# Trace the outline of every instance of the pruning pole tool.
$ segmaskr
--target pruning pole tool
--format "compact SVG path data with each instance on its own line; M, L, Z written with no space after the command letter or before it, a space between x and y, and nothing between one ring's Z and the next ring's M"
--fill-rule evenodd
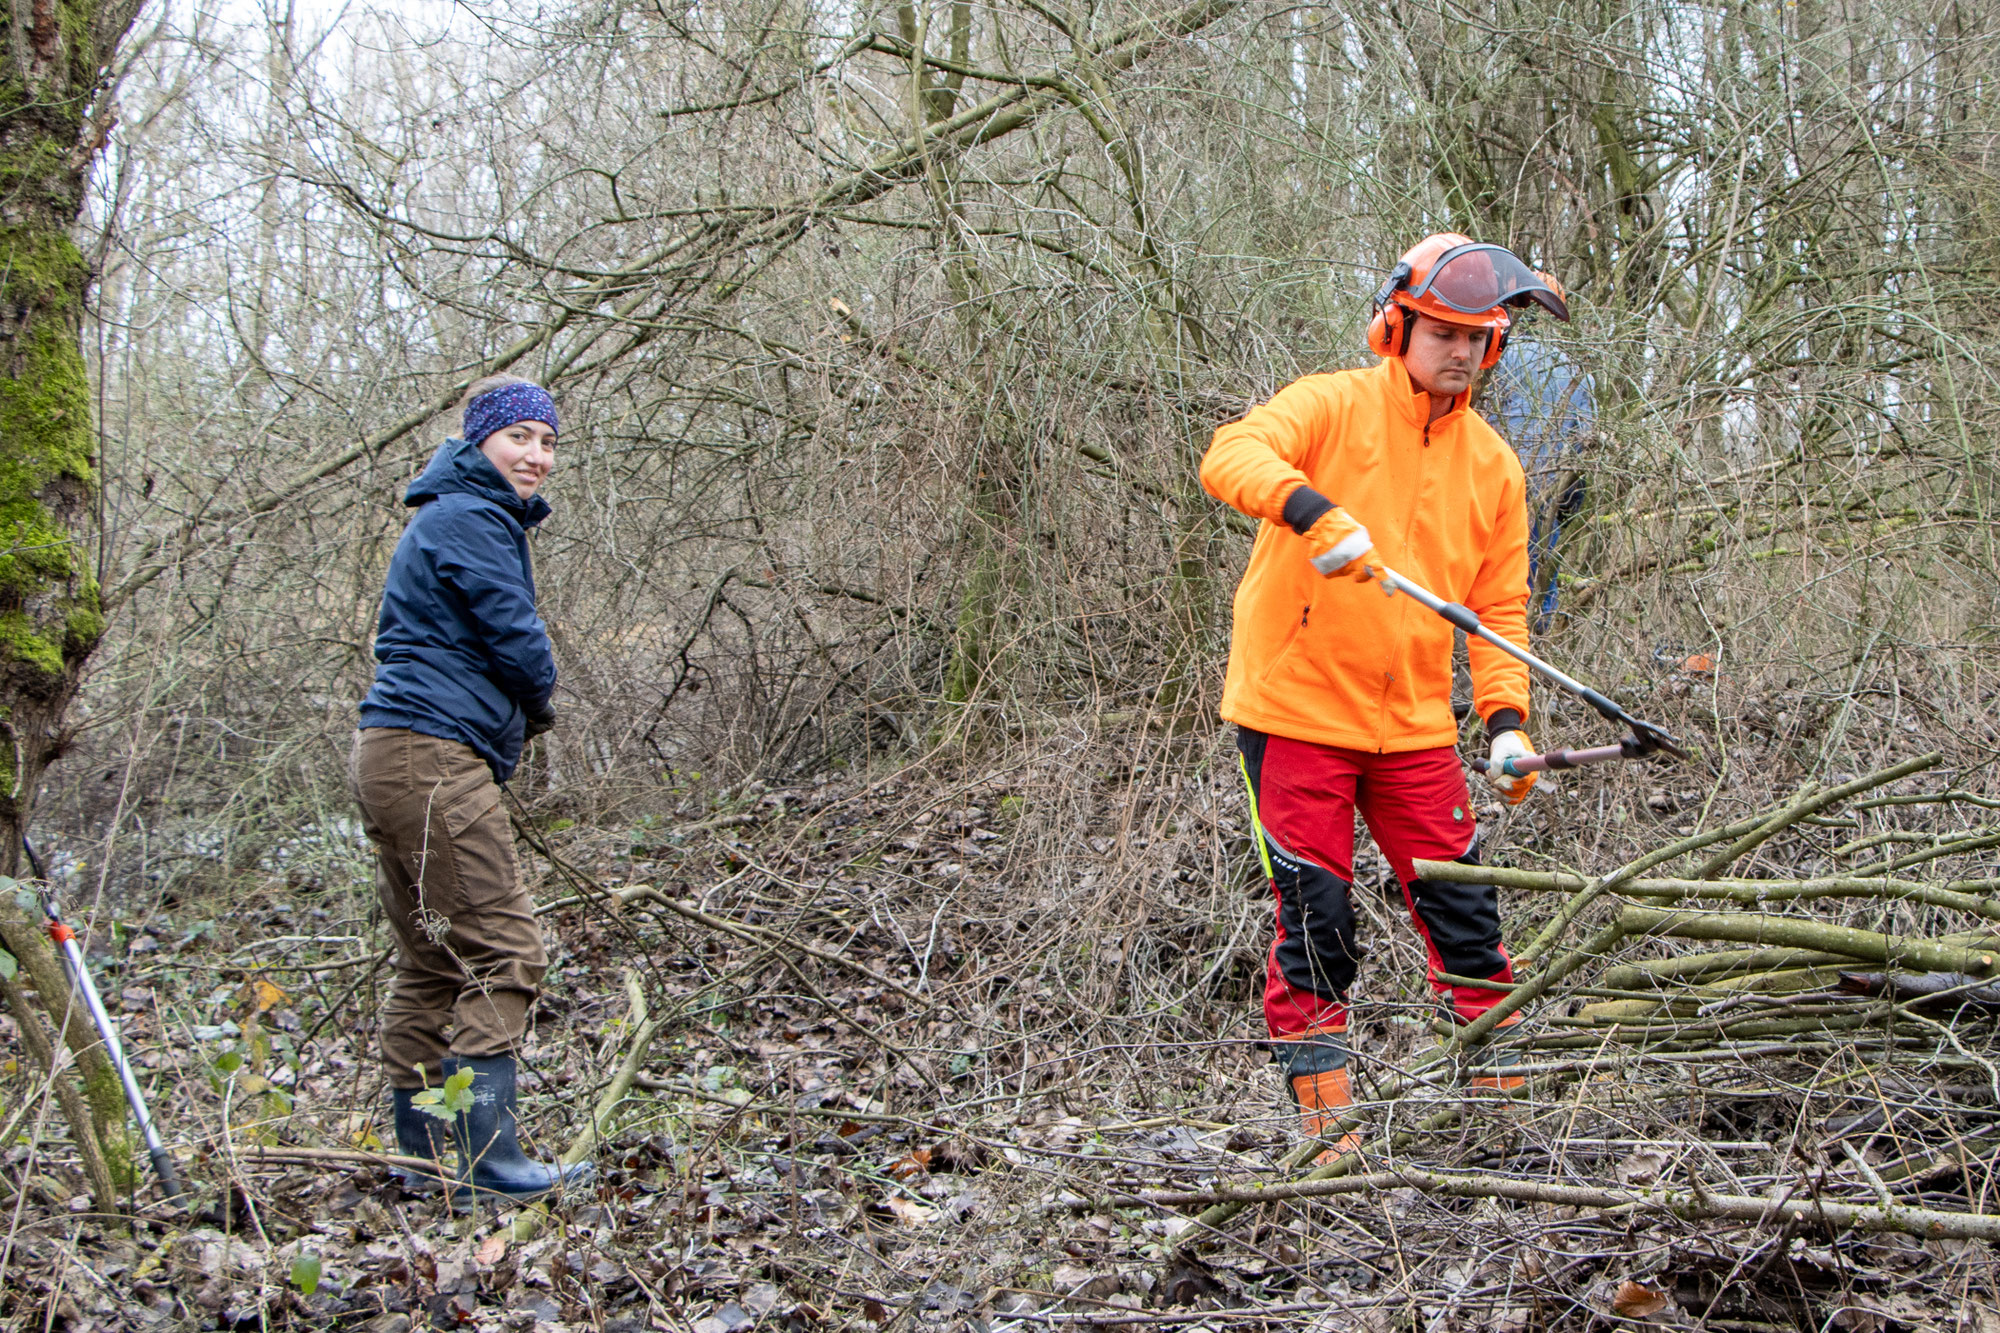
M169 1200L181 1198L183 1190L171 1157L157 1131L114 1024L92 980L74 931L60 916L52 894L45 889L36 890L49 937L62 952L75 985L101 1037L147 1147L150 1159Z
M1370 567L1387 597L1401 591L1460 630L1482 639L1584 701L1606 720L1628 727L1632 734L1615 744L1581 749L1564 749L1502 761L1502 772L1513 778L1547 770L1563 770L1622 759L1638 759L1659 751L1684 760L1689 757L1681 742L1665 729L1633 716L1612 699L1574 679L1548 662L1484 626L1475 613L1461 604L1448 602L1385 566ZM1483 772L1490 766L1488 761L1475 759L1473 767Z

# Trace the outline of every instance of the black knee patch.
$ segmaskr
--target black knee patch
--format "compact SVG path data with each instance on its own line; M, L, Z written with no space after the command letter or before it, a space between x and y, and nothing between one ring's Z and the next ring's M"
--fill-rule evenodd
M1274 951L1282 976L1291 987L1330 1001L1342 1001L1354 980L1362 953L1356 941L1350 882L1284 849L1263 826L1254 804L1261 796L1261 769L1269 736L1239 725L1237 741L1246 780L1250 788L1261 854L1279 898L1279 920L1284 936Z
M1354 982L1362 952L1357 942L1350 884L1330 871L1286 853L1266 833L1265 841L1280 902L1279 917L1285 938L1276 945L1276 958L1285 981L1295 988L1329 1000L1342 1000Z
M1500 950L1501 934L1496 887L1419 879L1411 884L1411 898L1446 972L1456 975L1483 978L1498 974L1507 963ZM1477 837L1456 863L1480 864Z

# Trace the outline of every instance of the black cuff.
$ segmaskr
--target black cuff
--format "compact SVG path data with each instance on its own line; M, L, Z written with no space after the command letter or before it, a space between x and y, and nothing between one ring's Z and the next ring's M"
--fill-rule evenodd
M1495 711L1487 720L1487 734L1489 741L1505 732L1523 729L1524 719L1520 712L1512 708L1503 707Z
M1337 506L1309 485L1301 485L1288 496L1282 510L1283 521L1296 533L1302 536L1320 518Z

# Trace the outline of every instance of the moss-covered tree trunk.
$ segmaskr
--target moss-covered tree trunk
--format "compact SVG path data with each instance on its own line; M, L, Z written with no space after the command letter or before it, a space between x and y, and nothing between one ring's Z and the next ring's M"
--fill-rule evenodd
M0 379L0 841L0 871L17 865L21 832L43 770L65 747L67 712L84 663L103 632L91 529L96 486L90 392L81 348L82 310L91 275L74 238L89 171L113 123L102 99L114 50L136 16L137 0L6 0L0 81L0 357L6 373Z
M114 123L108 105L113 60L140 7L140 0L0 0L0 303L0 608L0 873L16 874L31 807L45 769L67 745L67 715L85 662L103 634L93 528L97 484L90 395L81 343L83 304L93 275L74 239L90 172ZM78 1055L95 1122L70 1119L87 1157L102 1131L124 1114L118 1088L85 1023L63 1022L72 1008L63 975L46 941L8 901L0 904L0 927Z

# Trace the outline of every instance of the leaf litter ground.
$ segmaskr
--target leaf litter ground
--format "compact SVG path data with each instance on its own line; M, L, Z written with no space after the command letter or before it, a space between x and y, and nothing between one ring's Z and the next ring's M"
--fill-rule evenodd
M741 792L702 819L523 834L555 962L525 1062L524 1121L543 1154L576 1144L611 1091L594 1189L545 1209L448 1214L437 1201L404 1196L387 1172L372 1016L386 978L365 897L272 883L203 930L153 926L92 947L197 1199L186 1211L139 1198L135 1223L97 1216L10 1028L0 1328L42 1330L317 1327L641 1330L1055 1328L1520 1330L1605 1327L2000 1331L1992 1240L1828 1224L1834 1206L1986 1215L2000 1143L2000 1084L1985 1010L1922 1011L1759 982L1738 989L1776 1034L1689 1025L1685 1002L1714 1003L1712 971L1675 991L1589 984L1709 947L1642 934L1620 941L1531 1006L1521 1042L1532 1094L1518 1101L1470 1093L1440 1043L1415 944L1387 893L1360 891L1371 947L1356 1024L1366 1147L1311 1186L1260 1037L1256 997L1268 911L1231 784L1208 768L1090 771L1049 752L978 773L931 769ZM1933 906L1871 900L1788 909L1902 938L1941 937L1968 924ZM1837 811L1771 834L1760 864L1813 869L1856 839ZM1940 845L1962 836L1946 803L1890 811ZM1546 919L1547 893L1506 892L1509 921ZM1703 1216L1699 1203L1768 1199L1769 1217ZM1613 894L1578 914L1579 931L1638 901ZM635 1052L638 1007L656 1035Z

